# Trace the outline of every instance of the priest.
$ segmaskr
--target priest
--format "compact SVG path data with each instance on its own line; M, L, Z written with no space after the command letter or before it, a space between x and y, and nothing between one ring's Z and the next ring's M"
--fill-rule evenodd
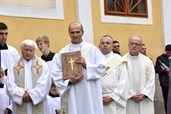
M126 67L126 63L121 56L117 54L112 52L113 46L113 40L111 36L109 35L103 35L100 41L99 47L101 51L105 56L105 64L107 68L107 70L104 76L100 79L102 87L103 102L104 110L104 114L126 114L126 107L128 90L129 86L128 81L128 73Z
M7 88L8 92L14 103L13 108L13 113L16 114L48 114L49 110L48 109L46 97L49 91L51 82L51 79L49 75L48 65L41 59L36 56L35 53L37 46L35 42L31 40L24 40L21 45L20 47L22 56L17 62L10 67L9 71L9 75L7 79Z
M130 88L128 96L128 100L126 108L126 113L129 114L154 114L154 103L155 85L155 72L153 64L150 58L140 53L140 51L142 47L142 41L141 37L137 36L134 36L129 39L128 47L129 49L129 53L128 53L123 56L124 58L127 62L128 74L130 82Z
M104 57L96 47L84 41L83 41L82 37L84 33L83 27L81 23L77 22L73 22L69 25L68 29L69 35L71 39L71 43L69 44L59 51L60 52L54 56L53 62L54 64L52 74L56 85L57 85L59 92L61 96L61 113L70 114L103 114L103 106L101 98L102 98L102 94L100 82L99 80L105 72L106 68L104 64ZM64 53L70 52L74 52L75 51L81 51L81 56L78 56L75 61L76 64L81 64L82 68L82 73L76 73L70 78L72 79L63 80L61 54Z

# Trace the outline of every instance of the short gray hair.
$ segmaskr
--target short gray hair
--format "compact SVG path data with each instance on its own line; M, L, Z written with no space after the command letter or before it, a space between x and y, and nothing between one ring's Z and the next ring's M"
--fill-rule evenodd
M20 49L23 49L24 46L30 46L33 47L36 51L38 49L37 45L33 40L27 39L25 40L21 43Z

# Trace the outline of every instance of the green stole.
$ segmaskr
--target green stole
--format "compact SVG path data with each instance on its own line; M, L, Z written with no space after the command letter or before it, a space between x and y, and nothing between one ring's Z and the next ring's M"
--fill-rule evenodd
M25 72L24 64L24 59L22 58L20 58L16 64L15 62L14 69L14 74L17 86L21 88L25 88L25 75L24 72L25 74L24 70ZM34 57L32 60L32 67L31 65L32 73L32 88L35 88L36 84L36 83L38 79L41 75L43 70L42 68L42 64L39 58L38 57ZM40 103L36 105L33 105L33 102L31 102L32 104L32 114L42 114L44 113L43 106L43 102ZM25 102L23 102L22 105L20 105L16 104L16 114L27 114L27 103Z

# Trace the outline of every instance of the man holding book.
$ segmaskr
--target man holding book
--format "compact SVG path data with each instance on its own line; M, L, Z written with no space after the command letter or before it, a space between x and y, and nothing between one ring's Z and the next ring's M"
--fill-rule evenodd
M69 44L59 51L59 53L55 55L53 62L54 62L52 74L61 96L61 113L74 114L103 114L103 106L101 98L102 98L100 81L99 80L105 72L106 68L104 64L104 57L96 47L88 43L83 41L82 37L84 33L83 26L78 22L73 22L68 26L69 35L71 39L71 43ZM66 70L65 71L65 66L62 65L63 62L67 62L70 66L66 69L70 69L71 74L68 74L67 78L63 75ZM64 53L68 53L68 58L73 61L72 62L70 61L61 59L61 57ZM78 73L75 69L77 65L81 65L81 69L83 71ZM80 52L81 56L73 57L73 56L72 52L76 52L76 51Z

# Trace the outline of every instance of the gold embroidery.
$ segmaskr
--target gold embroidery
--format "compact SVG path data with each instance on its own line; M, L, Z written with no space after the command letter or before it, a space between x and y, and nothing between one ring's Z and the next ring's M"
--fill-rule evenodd
M43 67L37 63L39 62L37 60L36 63L34 66L31 66L37 70L37 75L39 72L39 68Z
M63 107L62 114L66 114L66 112L64 108Z
M71 64L71 70L73 70L73 63L76 61L71 58L70 61L67 62Z
M18 72L18 76L20 71L22 68L25 68L21 66L19 61L18 64L14 69L16 69Z
M25 73L24 60L22 57L15 65L14 70L15 70L14 74L17 86L22 87L20 88L24 88L25 83L24 79L25 81ZM31 74L32 76L32 88L35 88L36 87L36 83L39 77L41 76L42 72L42 64L40 60L36 57L34 59L33 57L32 66ZM16 114L26 114L27 112L27 106L25 105L28 105L24 102L23 101L22 105L16 105ZM43 106L43 102L40 102L40 103L36 105L32 105L32 112L33 114L37 114L37 112L38 112L42 114L44 113ZM37 74L38 71L36 70L39 70L39 74ZM19 75L18 73L19 71Z

